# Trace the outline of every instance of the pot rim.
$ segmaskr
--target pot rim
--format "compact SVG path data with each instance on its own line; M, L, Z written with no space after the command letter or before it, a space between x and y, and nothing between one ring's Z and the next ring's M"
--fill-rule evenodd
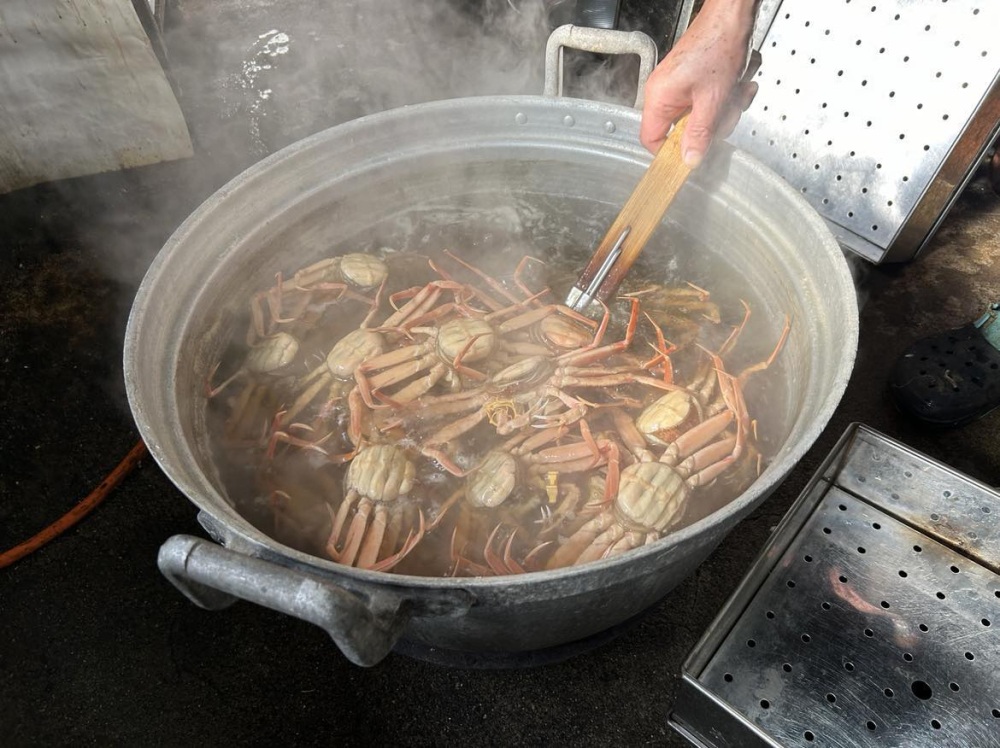
M199 223L222 203L236 199L246 183L267 178L270 171L291 158L333 138L348 142L382 123L465 107L503 110L527 106L607 119L604 128L617 121L638 132L640 112L620 105L581 99L527 95L501 95L457 98L410 105L375 113L323 130L280 149L233 177L199 205L169 238L151 264L135 296L126 329L124 368L129 407L151 455L170 480L194 505L259 550L266 549L286 561L364 583L416 588L484 590L498 586L536 585L607 572L634 564L637 560L670 553L673 548L717 525L722 515L736 515L740 520L753 508L761 494L781 484L827 425L843 396L856 360L859 330L859 315L854 284L845 256L824 220L795 189L749 154L720 143L715 150L727 149L735 159L755 166L767 188L781 193L801 208L799 218L813 229L840 270L835 276L824 278L824 283L838 286L838 295L855 300L846 308L847 325L837 333L843 353L825 400L809 428L814 437L783 445L781 456L773 461L747 490L712 513L659 540L610 559L603 559L578 566L492 577L441 577L406 575L352 568L284 545L254 527L207 481L214 495L207 498L180 476L157 439L155 427L145 416L138 390L138 362L134 354L146 307L164 267L173 260L173 249L199 228ZM632 155L648 163L652 157L635 141ZM580 127L565 133L567 147L582 136Z

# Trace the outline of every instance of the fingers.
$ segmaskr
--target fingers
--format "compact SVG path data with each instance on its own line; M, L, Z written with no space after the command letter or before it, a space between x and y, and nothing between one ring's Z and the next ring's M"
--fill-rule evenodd
M727 99L721 98L715 90L704 93L696 92L691 111L681 143L681 156L686 165L690 168L696 168L701 162L711 143Z
M686 112L687 106L672 103L669 99L665 101L654 97L647 97L643 110L641 121L639 137L642 145L655 154L662 145L673 124Z
M734 98L737 105L741 111L746 111L752 103L759 89L759 85L755 82L745 82L739 84L734 92Z
M758 90L758 84L754 82L737 84L732 93L723 106L719 106L710 94L695 99L682 142L682 157L689 168L694 168L700 164L714 137L724 138L729 136L737 125L741 115L751 104Z
M723 115L716 131L716 135L721 138L726 138L734 131L743 112L747 110L752 102L758 87L756 83L747 83L739 85Z

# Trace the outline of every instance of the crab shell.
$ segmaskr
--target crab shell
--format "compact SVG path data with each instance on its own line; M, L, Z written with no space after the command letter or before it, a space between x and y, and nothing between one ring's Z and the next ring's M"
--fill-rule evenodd
M360 253L350 253L343 255L340 259L340 274L343 280L362 290L376 288L385 280L388 274L388 268L385 262L378 258L368 254Z
M624 469L621 474L618 495L615 502L616 511L624 526L638 531L663 533L676 523L692 489L675 469L661 462L638 462Z
M468 479L466 491L466 499L472 506L493 508L501 505L516 488L518 475L518 463L514 456L502 450L491 451Z
M388 502L408 493L414 483L416 468L402 449L394 445L373 445L362 450L351 462L347 474L347 489L374 501Z
M489 324L481 320L463 318L450 321L441 326L437 334L437 352L443 360L450 361L461 355L463 361L474 362L486 359L494 350L497 340L496 332Z
M695 406L691 396L686 392L678 390L666 393L644 409L635 420L636 427L648 442L654 445L667 446L676 436L676 430L691 419L695 411Z
M348 380L353 378L355 370L365 359L381 354L384 350L384 342L381 335L371 330L363 329L358 329L349 333L334 345L326 359L326 365L332 375L340 379Z
M264 339L251 347L246 357L245 368L249 371L255 373L266 373L278 371L292 362L299 351L299 343L294 337L284 332L280 332Z

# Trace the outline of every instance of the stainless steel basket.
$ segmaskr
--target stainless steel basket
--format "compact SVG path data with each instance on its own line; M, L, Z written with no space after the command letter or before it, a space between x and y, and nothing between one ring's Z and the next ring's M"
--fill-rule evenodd
M781 523L743 581L685 662L679 695L670 719L671 725L698 746L999 746L1000 738L1000 493L863 426L853 425L846 433Z

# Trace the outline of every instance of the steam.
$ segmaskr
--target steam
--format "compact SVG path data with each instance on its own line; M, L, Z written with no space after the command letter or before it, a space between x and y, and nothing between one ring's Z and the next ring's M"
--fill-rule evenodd
M75 227L86 245L90 246L104 276L123 291L117 302L122 329L136 289L150 263L174 230L217 189L259 160L305 137L368 114L434 100L498 94L541 94L544 75L544 47L551 29L548 14L554 0L371 0L357 3L324 2L259 4L248 10L243 3L178 4L167 16L163 37L170 76L189 127L196 154L193 159L101 176L100 191L66 186L66 203L81 206L77 211L87 217ZM588 71L587 83L570 89L573 95L611 99L619 82L599 65ZM634 81L620 95L626 103L634 97ZM420 120L413 120L413 136L419 137Z
M231 3L185 5L168 15L164 37L169 70L196 149L194 159L108 175L112 195L72 190L71 201L92 206L85 211L93 218L85 230L107 277L134 289L154 256L177 226L216 190L261 159L305 137L368 114L434 100L498 94L540 94L543 86L545 44L551 29L549 12L557 0L366 0L360 3L322 2L271 5L244 12ZM570 95L630 103L635 94L635 80L620 73L632 61L621 57L622 66L588 60L586 68L566 89ZM567 53L568 69L585 58ZM412 135L419 137L420 121L414 118Z
M543 1L499 3L415 2L400 3L395 0L370 0L362 4L324 3L306 18L286 13L284 18L272 18L275 27L259 31L246 47L239 71L215 70L215 88L223 100L223 112L250 130L239 134L241 143L256 159L312 133L375 112L428 101L488 94L541 93L543 51L548 32Z
M245 166L247 153L257 159L317 131L376 112L434 100L496 94L541 94L543 84L545 43L550 32L549 11L551 0L485 0L477 3L458 0L418 0L401 4L398 0L368 0L363 3L319 3L307 14L269 13L267 26L248 33L237 68L215 70L197 63L197 56L183 58L182 66L194 61L202 73L207 73L228 123L227 134L235 136ZM572 90L574 95L605 100L634 99L635 82L622 83L617 66L590 62L584 79Z

